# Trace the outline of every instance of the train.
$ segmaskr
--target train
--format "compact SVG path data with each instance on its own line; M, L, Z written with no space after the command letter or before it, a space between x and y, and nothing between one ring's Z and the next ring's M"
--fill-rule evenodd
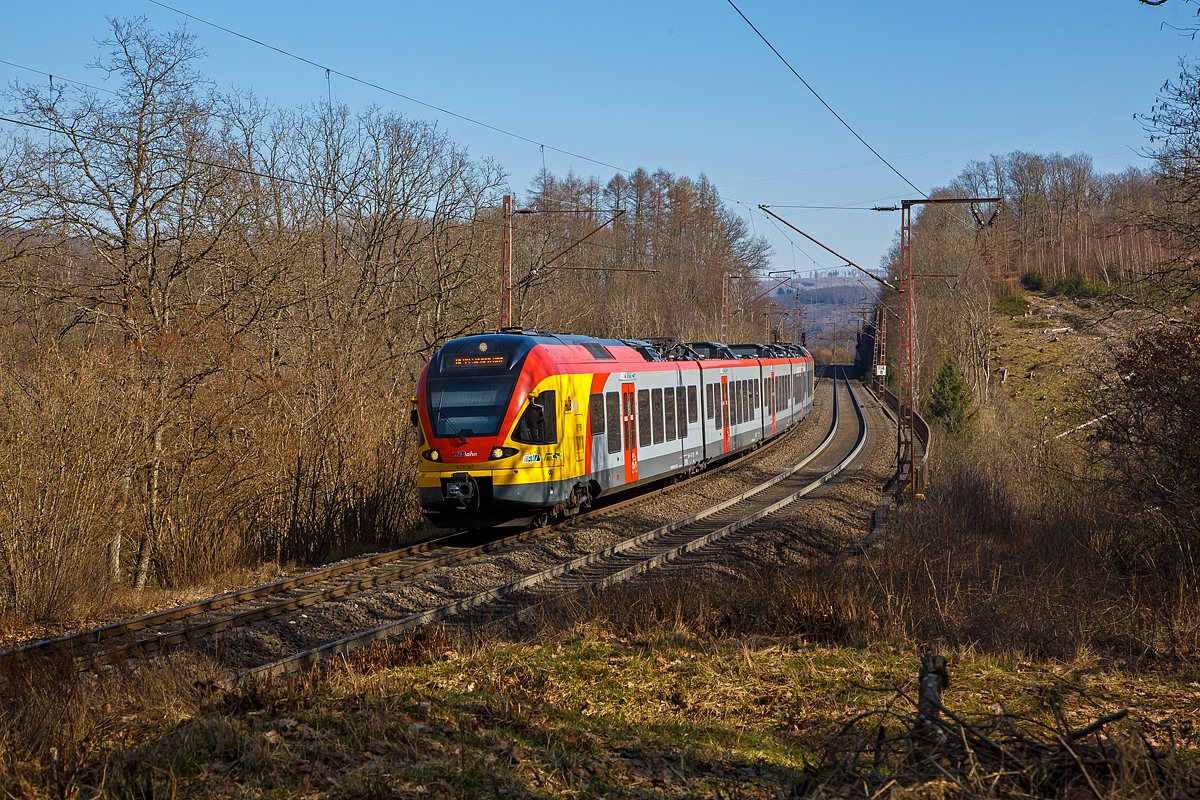
M666 479L690 475L783 433L811 412L814 394L814 362L809 352L797 344L725 344L654 339L612 339L510 328L447 340L420 373L410 417L419 433L417 488L422 511L437 528L468 528L540 525L580 513L600 498Z

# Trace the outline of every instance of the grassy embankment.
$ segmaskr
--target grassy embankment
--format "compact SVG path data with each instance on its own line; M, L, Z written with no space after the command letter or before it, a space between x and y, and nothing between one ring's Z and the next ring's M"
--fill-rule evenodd
M524 635L471 643L446 641L435 632L354 658L338 668L261 687L220 689L215 668L182 660L84 685L66 676L9 675L0 751L0 785L14 795L220 796L463 797L760 797L834 795L865 797L1191 797L1200 794L1200 733L1193 722L1200 692L1198 610L1194 590L1133 582L1106 554L1109 522L1081 492L1070 492L1065 448L1044 459L1031 446L1056 419L1071 420L1066 380L1060 395L1038 374L1060 376L1081 358L1078 337L1042 333L1020 318L1005 324L999 351L1011 371L994 413L972 444L938 443L939 464L926 502L896 518L889 541L863 559L810 572L734 576L700 585L665 578L545 612ZM948 656L950 681L942 702L956 719L928 742L914 723L919 656L930 649ZM1072 738L1091 722L1127 708L1129 715ZM996 432L1014 430L1026 444L1016 449Z

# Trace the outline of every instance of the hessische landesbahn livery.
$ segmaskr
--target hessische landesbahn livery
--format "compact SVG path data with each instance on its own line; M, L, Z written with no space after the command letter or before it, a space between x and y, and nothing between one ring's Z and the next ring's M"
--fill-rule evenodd
M507 329L447 341L420 374L412 421L421 431L418 477L419 500L425 513L439 528L538 523L576 513L598 498L675 475L695 472L785 431L812 410L814 381L813 358L799 345L726 345L699 343L658 346L647 341L607 339Z

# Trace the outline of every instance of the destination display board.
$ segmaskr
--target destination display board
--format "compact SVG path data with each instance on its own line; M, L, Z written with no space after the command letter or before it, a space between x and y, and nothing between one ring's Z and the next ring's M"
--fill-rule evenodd
M449 366L458 367L501 366L507 364L507 357L503 355L475 355L473 356L452 356Z

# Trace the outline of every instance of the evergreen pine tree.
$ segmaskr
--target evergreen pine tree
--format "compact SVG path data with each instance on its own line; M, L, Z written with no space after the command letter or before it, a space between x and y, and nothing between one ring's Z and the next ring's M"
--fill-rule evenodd
M972 392L954 358L949 358L943 364L934 379L931 391L929 409L931 416L947 427L957 436L964 436L968 431L968 424L971 418Z

